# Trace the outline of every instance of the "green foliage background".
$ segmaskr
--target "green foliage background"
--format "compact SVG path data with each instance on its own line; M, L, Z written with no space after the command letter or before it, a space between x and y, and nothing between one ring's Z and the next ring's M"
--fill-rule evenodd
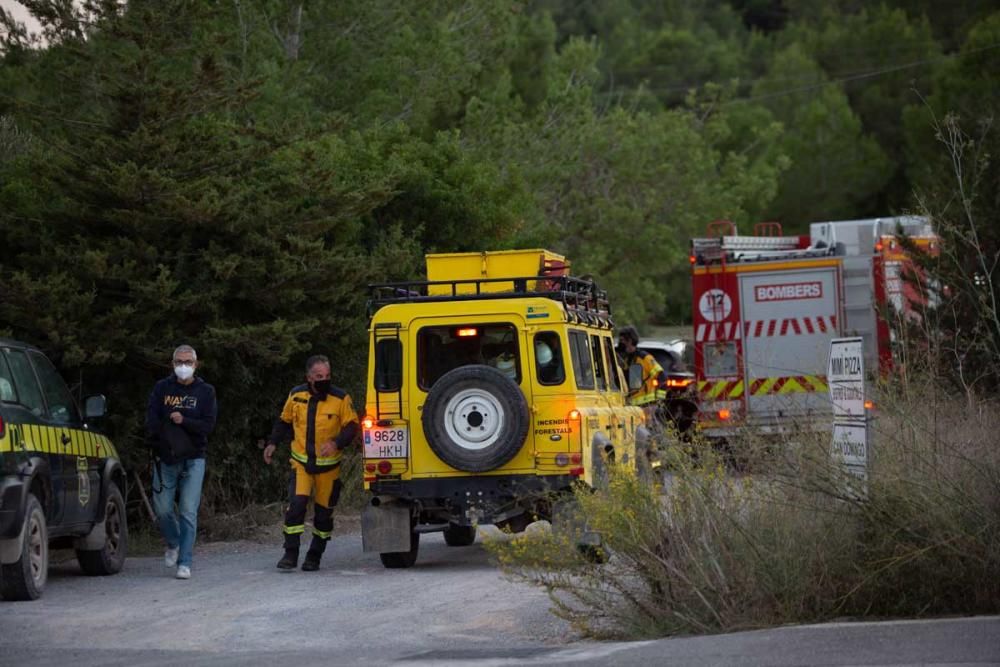
M936 3L895 0L875 6L850 0L571 1L235 0L221 4L191 0L33 0L24 3L43 26L35 37L0 10L0 332L41 345L85 392L101 390L112 398L111 430L133 467L145 462L140 425L145 396L179 342L194 344L221 399L221 421L213 442L213 472L225 502L280 497L282 472L260 472L257 444L311 352L331 355L336 379L361 403L365 358L364 286L371 281L419 277L425 252L541 246L568 254L579 272L591 273L611 292L619 322L683 323L690 309L686 267L687 240L713 219L732 219L745 228L759 219L778 219L794 232L817 220L893 214L915 207L914 192L938 182L944 168L933 127L933 115L956 109L972 123L996 113L1000 48L996 11L990 2ZM996 198L984 202L983 219L996 220Z

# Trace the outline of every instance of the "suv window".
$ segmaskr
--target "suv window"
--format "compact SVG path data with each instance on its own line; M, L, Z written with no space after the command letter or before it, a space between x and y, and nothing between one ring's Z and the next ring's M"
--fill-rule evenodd
M605 354L607 361L608 372L612 386L615 391L621 391L617 362L617 356L614 350L611 338L604 338Z
M607 390L607 385L605 367L602 357L602 350L600 342L600 337L592 334L590 338L592 356L597 388L602 391Z
M45 404L33 370L24 351L13 349L6 349L6 354L14 382L14 387L17 397L17 402L34 414L40 417L45 415Z
M29 356L35 368L46 401L48 405L50 418L57 423L64 424L74 424L80 421L78 412L74 401L65 383L49 360L42 354L35 352L29 352Z
M418 370L419 387L426 391L444 374L458 367L476 364L485 364L498 369L520 385L521 379L516 330L511 324L470 324L426 327L420 329L417 336Z
M686 371L694 367L693 349L693 345L688 344L685 342L682 347L681 357L680 361L681 367L676 370Z
M559 335L555 332L548 331L537 333L534 338L536 373L539 383L543 385L561 385L565 380L565 368L563 363L561 341ZM544 350L547 346L546 356L551 355L551 359L546 361L541 355L540 350Z
M0 353L0 401L7 402L17 402L17 396L14 387L14 381L10 369L4 356Z
M595 383L590 352L586 333L579 331L569 331L571 353L577 388L582 389L594 389Z
M402 345L400 340L396 338L388 338L377 341L375 348L375 390L382 392L391 392L398 391L402 384Z

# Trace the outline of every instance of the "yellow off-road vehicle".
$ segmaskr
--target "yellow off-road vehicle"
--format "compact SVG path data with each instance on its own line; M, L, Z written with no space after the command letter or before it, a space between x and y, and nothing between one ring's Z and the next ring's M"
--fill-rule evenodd
M649 442L642 409L625 404L628 388L614 349L613 325L606 295L592 280L570 277L566 258L543 249L427 255L428 281L371 285L371 318L366 410L363 420L364 485L372 493L361 518L365 552L378 552L386 568L403 568L416 563L420 533L443 531L448 546L473 544L478 524L493 524L517 533L537 518L551 519L552 510L579 482L596 488L606 483L609 461L644 466Z

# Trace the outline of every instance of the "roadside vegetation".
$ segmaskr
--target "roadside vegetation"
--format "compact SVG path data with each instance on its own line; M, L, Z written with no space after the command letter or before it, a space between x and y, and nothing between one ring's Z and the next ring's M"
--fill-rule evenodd
M744 442L731 451L750 471L733 475L728 461L704 442L670 446L664 452L667 471L662 488L648 486L624 468L613 471L608 489L576 496L588 529L601 533L607 563L596 562L589 552L578 549L574 532L538 529L487 544L505 571L514 577L543 587L550 593L555 612L585 634L597 637L644 638L679 634L723 632L822 620L1000 613L1000 448L996 447L1000 418L994 402L942 398L934 383L921 381L898 391L886 390L872 427L873 444L867 493L831 458L829 437L800 437L777 443Z

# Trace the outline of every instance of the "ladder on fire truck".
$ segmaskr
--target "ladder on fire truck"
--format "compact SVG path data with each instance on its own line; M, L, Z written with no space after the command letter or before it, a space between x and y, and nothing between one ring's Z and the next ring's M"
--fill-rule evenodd
M782 260L810 257L819 257L831 255L835 250L831 247L816 247L808 245L807 237L791 236L784 236L779 222L756 222L753 235L739 235L735 224L731 221L714 221L708 225L707 237L692 239L691 258L692 264L701 265L720 264L724 266L728 262Z

